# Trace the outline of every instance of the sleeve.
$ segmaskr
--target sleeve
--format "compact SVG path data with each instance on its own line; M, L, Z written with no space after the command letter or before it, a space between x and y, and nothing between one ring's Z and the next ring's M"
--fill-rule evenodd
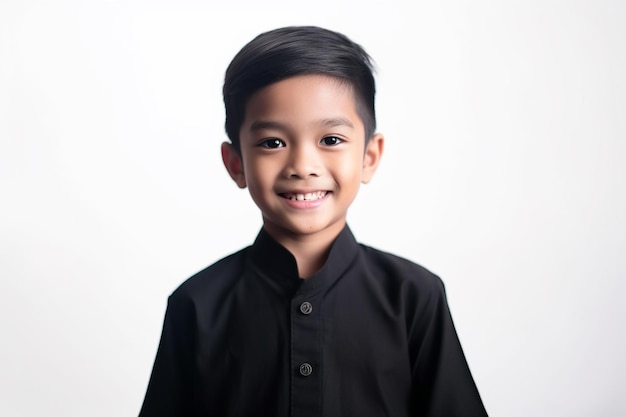
M417 295L415 315L409 326L413 380L412 404L414 416L427 417L483 417L487 414L470 371L454 326L447 302L444 283L434 275L429 287L423 290L421 295Z
M192 300L176 298L170 295L166 312L160 341L144 401L138 417L183 417L191 414L193 383L193 369L192 365L194 356L195 324Z

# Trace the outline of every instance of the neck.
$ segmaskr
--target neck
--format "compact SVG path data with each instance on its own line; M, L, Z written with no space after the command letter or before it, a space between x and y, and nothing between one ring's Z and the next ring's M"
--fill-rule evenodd
M299 275L301 279L306 279L315 273L323 266L326 261L331 245L342 230L345 224L316 233L310 234L297 234L287 233L283 230L273 230L265 225L265 229L270 236L292 253L297 263Z

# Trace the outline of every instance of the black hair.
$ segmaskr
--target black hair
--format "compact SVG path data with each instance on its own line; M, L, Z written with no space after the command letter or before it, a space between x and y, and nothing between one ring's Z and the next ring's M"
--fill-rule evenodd
M246 103L252 94L269 85L287 78L299 75L316 74L331 76L350 86L355 98L356 109L365 127L366 143L374 133L376 126L374 99L375 95L375 85L372 59L362 47L340 33L314 26L289 26L261 33L242 48L232 60L226 71L223 92L226 115L225 129L228 136L236 150L240 152L239 132L244 120Z

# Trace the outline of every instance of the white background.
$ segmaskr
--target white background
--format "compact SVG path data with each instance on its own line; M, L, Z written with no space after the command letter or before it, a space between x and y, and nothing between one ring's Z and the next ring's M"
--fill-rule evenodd
M626 304L623 300L626 287L626 3L619 1L433 1L429 2L335 1L230 1L226 6L204 1L4 1L0 1L0 416L116 417L137 415L142 401L160 334L167 296L186 278L225 255L251 243L260 226L260 215L246 192L238 189L227 176L218 152L224 139L221 91L224 70L238 49L260 32L284 25L315 24L343 32L366 48L377 63L379 130L387 136L386 152L374 182L362 188L348 218L358 240L416 261L443 277L460 339L487 409L491 416L626 416Z

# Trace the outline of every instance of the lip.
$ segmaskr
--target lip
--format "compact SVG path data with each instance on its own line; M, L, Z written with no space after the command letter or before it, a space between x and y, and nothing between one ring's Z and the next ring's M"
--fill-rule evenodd
M287 205L293 208L298 209L313 209L317 208L327 201L330 196L333 192L326 190L291 190L283 192L277 193L284 201ZM294 195L298 194L304 196L312 194L317 194L320 193L324 193L324 195L320 197L313 200L301 199L287 198L286 195Z

